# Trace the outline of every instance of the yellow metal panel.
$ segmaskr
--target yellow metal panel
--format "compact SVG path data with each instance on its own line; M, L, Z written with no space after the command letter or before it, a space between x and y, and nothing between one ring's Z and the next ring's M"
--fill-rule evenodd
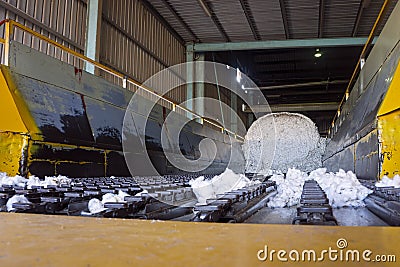
M380 176L387 175L392 178L395 174L400 174L400 109L392 112L378 117L379 138L381 145L381 149L380 153L383 161L382 164Z
M7 131L24 133L28 132L19 113L18 109L16 105L13 97L9 89L9 87L4 75L3 76L3 71L0 71L0 93L1 97L0 110L0 131Z
M23 157L25 153L23 152L27 149L28 143L28 136L17 133L7 132L0 132L0 172L6 172L8 175L13 176L19 174L20 164Z
M13 81L9 68L5 66L1 66L1 71L2 75L5 79L8 90L12 97L8 99L1 100L1 104L8 105L13 105L16 107L18 115L24 125L24 129L19 131L12 131L15 132L29 133L29 135L37 140L42 140L41 132L37 126L27 105ZM0 131L7 131L1 127L2 125L0 124ZM8 114L11 112L7 112L4 114ZM4 89L7 90L7 88Z
M378 116L388 113L400 108L400 64L398 64L396 71L393 77L387 92L380 108L378 114Z
M380 108L378 114L378 119L379 139L381 150L380 152L382 161L380 175L381 179L385 174L392 178L395 174L400 174L400 100L400 64L399 64L394 75L393 76L391 81L387 81L390 85Z
M196 223L165 221L152 221L56 216L49 216L29 214L9 214L1 213L0 218L0 235L1 249L0 266L147 266L287 266L289 262L297 266L398 266L398 262L390 262L380 263L371 261L378 255L396 255L399 262L399 244L400 228L390 227L349 227L237 224ZM331 261L326 253L324 260L317 261L281 262L277 257L278 250L292 251L314 250L318 253L329 248L336 251L337 259ZM371 249L370 261L346 261L346 253L349 249L363 252ZM257 256L260 250L265 250L266 245L269 251L276 250L272 260L260 261ZM343 256L341 261L340 250ZM260 258L264 256L261 251Z

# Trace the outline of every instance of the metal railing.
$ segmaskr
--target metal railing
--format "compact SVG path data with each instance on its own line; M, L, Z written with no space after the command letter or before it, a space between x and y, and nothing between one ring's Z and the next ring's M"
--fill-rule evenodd
M217 128L223 133L230 134L236 139L242 141L245 139L236 133L219 125L208 119L204 118L190 109L180 106L172 100L159 94L150 88L141 84L137 81L115 70L100 63L65 46L52 39L41 34L11 19L7 19L0 21L0 26L5 25L5 38L0 38L0 43L4 44L3 50L4 60L4 65L8 66L10 43L15 27L55 47L60 49L76 58L92 65L99 69L120 79L124 89L131 90L125 85L130 84L139 89L133 92L138 93L142 96L155 101L161 100L169 105L162 105L175 112L189 114L190 118L199 119L200 123L204 124L205 123Z

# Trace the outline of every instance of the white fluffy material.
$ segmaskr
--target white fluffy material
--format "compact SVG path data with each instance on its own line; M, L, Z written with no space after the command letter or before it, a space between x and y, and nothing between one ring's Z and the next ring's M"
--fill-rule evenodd
M289 169L287 172L286 179L283 174L276 174L271 177L270 180L275 181L277 185L277 195L272 199L268 202L268 206L273 208L284 207L288 207L293 206L298 204L303 188L304 181L309 179L306 173L300 171L296 169Z
M246 161L246 172L261 173L265 173L270 170L285 171L290 168L296 168L308 172L313 170L322 166L322 155L324 152L326 144L326 139L320 137L318 130L314 122L306 116L300 114L283 112L279 113L268 114L256 120L249 129L245 137L243 148Z
M104 205L106 203L114 202L115 203L125 202L124 198L126 197L124 196L130 196L130 195L120 190L119 190L118 194L107 193L102 196L102 201L99 200L95 198L91 199L88 204L88 208L90 212L92 214L100 212L104 210L105 210Z
M309 176L305 173L295 169L289 169L285 180L283 175L275 175L270 179L276 181L278 193L268 204L269 207L286 207L297 205L300 199L303 187L304 181L312 179L316 180L321 187L326 193L332 207L338 208L351 206L352 207L364 206L363 199L369 195L372 191L361 185L355 174L350 171L346 173L345 171L341 170L335 173L327 173L325 168L320 168L311 172Z
M24 187L28 180L27 179L23 177L18 175L13 177L8 177L6 173L0 173L0 185L4 185L19 186Z
M398 175L396 175L392 178L394 179L391 179L387 176L383 176L383 177L380 181L376 182L375 186L378 187L387 187L392 186L396 188L400 188L400 176Z
M27 179L23 177L18 175L14 176L9 176L8 177L6 173L0 173L0 186L4 184L5 185L10 185L23 187L28 186L26 187L31 190L32 186L42 186L46 187L49 185L69 184L71 183L71 179L70 179L65 176L60 175L56 176L46 176L44 180L40 180L39 178L35 176L31 176Z
M90 213L94 214L95 213L101 212L101 211L105 210L103 204L99 199L93 198L88 203L88 208L90 212Z
M231 170L227 168L222 174L215 176L211 179L204 179L204 176L201 176L193 180L193 179L189 181L195 195L196 195L199 205L203 205L206 204L206 200L216 198L216 194L222 194L233 190L242 188L260 182L253 182L248 179L245 175L241 174L236 174Z
M11 211L15 209L11 206L15 203L32 203L23 195L14 195L7 201L6 205L7 211Z

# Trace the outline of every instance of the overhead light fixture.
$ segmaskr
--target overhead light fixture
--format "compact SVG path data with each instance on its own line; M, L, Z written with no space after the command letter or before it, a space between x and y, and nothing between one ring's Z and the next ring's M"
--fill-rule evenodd
M212 13L208 6L204 1L205 0L198 0L199 3L202 8L208 17L211 17L212 15Z
M322 54L319 49L316 49L316 51L314 55L317 59L318 58L322 56Z

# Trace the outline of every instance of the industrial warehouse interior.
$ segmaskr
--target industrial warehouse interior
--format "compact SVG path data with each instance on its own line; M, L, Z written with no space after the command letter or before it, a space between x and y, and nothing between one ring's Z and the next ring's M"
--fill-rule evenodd
M278 266L288 264L307 266L398 266L400 225L400 5L397 0L15 0L0 0L0 266Z

